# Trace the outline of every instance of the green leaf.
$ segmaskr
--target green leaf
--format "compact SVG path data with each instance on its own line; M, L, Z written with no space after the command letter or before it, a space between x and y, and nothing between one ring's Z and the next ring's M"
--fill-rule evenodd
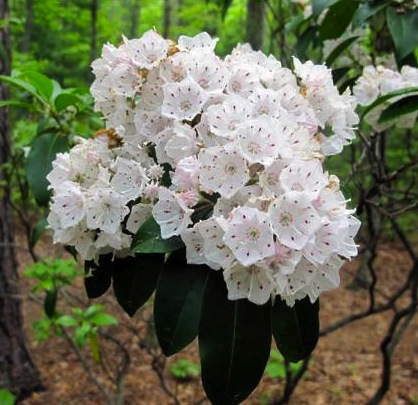
M19 78L19 73L18 75L8 76L0 75L0 80L19 88L27 92L37 99L38 99L43 105L45 102L42 97L38 94L35 88L28 82Z
M48 205L51 193L48 189L49 184L46 178L47 174L52 170L52 162L55 158L57 153L68 151L69 147L68 142L68 138L54 133L46 133L35 138L32 143L26 162L26 174L30 188L38 204L42 206Z
M14 100L1 100L0 103L0 108L8 106L12 107L23 108L30 111L35 109L33 104L23 102Z
M334 84L338 83L344 76L346 76L350 69L349 67L344 67L340 68L334 69L332 71L332 75Z
M111 268L105 264L112 259L112 255L108 255L104 256L101 256L99 260L99 266L93 261L85 261L85 268L86 276L84 282L85 287L88 298L92 299L97 298L101 296L106 293L111 285L112 278L111 277Z
M88 342L91 354L95 363L99 363L100 359L100 348L96 333L95 335L90 335L88 339Z
M116 318L109 314L105 313L98 313L93 316L90 320L92 323L98 326L109 326L116 325L118 322Z
M16 397L7 389L3 388L1 388L0 391L0 404L3 405L14 405Z
M61 326L65 327L76 326L78 323L76 319L71 316L67 315L62 315L55 320L55 323Z
M319 28L320 37L323 41L328 39L332 39L340 37L345 31L349 25L353 16L359 5L359 0L340 0L331 6L328 11Z
M133 239L131 247L131 251L135 253L169 253L184 247L184 244L179 236L175 236L168 239L162 239L161 234L160 227L153 217L149 217L139 229Z
M203 299L201 319L198 336L202 373L202 381L206 394L213 405L237 405L247 398L258 384L262 376L269 357L271 345L271 323L270 318L271 302L261 306L252 303L245 299L230 301L227 297L227 289L221 272L212 271L209 276Z
M329 67L351 44L359 38L358 36L354 36L345 40L336 47L327 57L325 63Z
M44 232L48 224L48 222L46 218L41 218L32 230L30 238L30 247L34 247L39 240L41 236Z
M278 349L285 359L291 362L297 362L307 357L313 350L317 343L319 335L319 299L312 305L308 297L296 301L293 307L287 306L286 302L277 297L274 305L272 309L272 325L273 335Z
M27 71L23 73L22 72L21 77L31 84L35 90L44 100L49 105L54 91L55 86L54 85L54 81L42 74L36 71Z
M306 54L310 44L314 42L317 36L317 29L314 27L310 26L298 37L296 47L296 53L298 57L302 59L306 58Z
M418 93L418 87L410 87L398 90L385 94L387 95L381 96L377 99L371 104L365 108L361 115L361 120L363 120L366 116L369 113L377 107L389 100L396 97L402 96L413 93Z
M402 13L398 13L394 7L388 7L386 13L388 26L396 49L397 56L401 60L414 51L418 46L418 9L410 11L406 11Z
M386 122L391 120L396 119L403 115L404 115L418 111L418 95L415 95L403 98L395 102L389 106L382 112L378 122Z
M197 336L204 290L208 274L212 270L206 266L202 265L190 265L186 263L185 250L182 250L172 253L164 265L158 281L154 304L154 320L157 337L162 350L165 355L169 356L178 352L188 345Z
M390 4L390 0L380 0L376 1L366 2L360 5L360 6L355 13L352 20L353 28L357 28L362 26L367 20L382 10L386 8Z
M315 17L319 16L326 8L328 8L340 0L312 0L312 12Z
M48 318L52 318L55 314L56 308L57 298L58 292L56 288L54 288L50 290L46 290L46 293L44 301L44 311Z
M160 271L164 262L164 254L141 254L134 257L128 257L121 259L115 259L113 263L113 287L116 298L118 302L127 314L132 317L135 313L151 296L155 289Z
M63 92L59 94L58 94L54 100L55 109L59 112L72 105L76 106L77 105L81 103L83 103L83 101L79 95L67 92Z

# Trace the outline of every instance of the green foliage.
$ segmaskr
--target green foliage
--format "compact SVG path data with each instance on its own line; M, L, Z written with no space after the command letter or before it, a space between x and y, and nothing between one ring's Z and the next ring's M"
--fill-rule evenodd
M171 375L176 379L183 382L193 380L198 378L200 374L200 368L199 364L197 364L185 359L179 359L169 365L168 370Z
M14 405L15 403L16 397L7 389L4 388L0 389L0 404L3 405Z
M273 379L279 379L286 380L286 369L285 362L284 358L278 350L272 349L270 352L270 356L265 370L265 374L269 377ZM293 378L301 368L302 362L298 362L296 363L291 363L289 364L292 376Z

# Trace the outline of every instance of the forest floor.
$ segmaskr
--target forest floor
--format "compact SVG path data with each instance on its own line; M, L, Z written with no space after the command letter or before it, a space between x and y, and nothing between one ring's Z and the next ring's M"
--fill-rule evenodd
M288 405L365 405L379 387L382 361L379 350L380 343L387 331L393 312L389 311L353 323L321 338L313 354L309 369L297 387ZM187 381L178 381L168 369L184 358L190 363L197 363L198 359L196 341L181 353L171 357L166 362L158 353L153 335L148 327L149 307L142 310L131 319L124 315L115 302L112 293L108 293L95 302L104 303L106 311L118 317L119 325L106 330L128 349L131 360L122 391L126 405L168 405L176 403L167 391L176 396L180 405L208 405L199 378L191 378ZM32 355L42 375L45 391L36 393L21 403L25 405L96 405L107 404L106 400L89 378L73 350L64 338L53 337L45 341L36 342L32 323L42 315L42 305L34 299L30 292L34 281L22 276L21 284L24 307L25 326ZM392 383L389 393L381 403L385 405L418 405L418 317L416 316L407 329L393 356ZM321 295L320 326L325 327L346 316L368 308L367 291L363 289L355 290L347 289L359 264L354 260L341 269L342 285L338 290ZM379 288L382 294L399 286L405 278L410 263L405 252L396 245L385 244L380 246L377 261ZM122 360L120 348L107 339L103 339L102 364L96 364L92 361L87 349L81 352L86 356L90 370L97 374L98 381L109 391L115 390L102 366L106 364L111 373ZM244 405L266 405L279 398L284 386L284 380L270 378L265 375L257 388ZM60 301L60 311L69 313L71 305L78 300L80 305L88 304L81 279L76 287L68 289L66 297L70 302ZM56 257L57 249L47 240L40 243L39 250L43 256ZM30 264L30 257L22 250L19 259L21 269Z

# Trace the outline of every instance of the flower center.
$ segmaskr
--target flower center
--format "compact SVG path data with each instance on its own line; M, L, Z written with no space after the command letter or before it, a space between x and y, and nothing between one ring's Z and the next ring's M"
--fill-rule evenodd
M232 175L236 174L237 170L236 165L231 163L230 163L225 166L224 170L228 175Z
M279 221L281 225L281 226L286 227L290 226L293 221L292 215L288 212L283 212L285 213L281 213L279 217Z
M191 108L192 104L189 100L185 100L180 103L180 109L183 111L187 111Z
M246 232L246 236L251 242L255 242L259 239L260 235L260 231L258 229L254 228L248 228Z

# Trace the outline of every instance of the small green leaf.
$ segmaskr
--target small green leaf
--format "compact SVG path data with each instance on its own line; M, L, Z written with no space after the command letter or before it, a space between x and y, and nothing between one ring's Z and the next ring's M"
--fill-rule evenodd
M51 104L50 103L53 93L55 87L54 85L54 81L39 72L35 71L26 71L21 74L22 78L32 85L35 90L44 100L47 104Z
M327 66L331 66L334 61L355 41L359 38L358 36L354 36L345 40L336 47L327 57L325 63Z
M1 100L0 103L0 108L9 106L12 107L23 108L27 110L31 111L35 109L33 104L23 102L15 100Z
M0 80L19 88L27 92L37 99L43 104L45 103L45 102L42 97L38 94L35 88L28 82L20 78L20 73L16 73L18 74L12 76L8 76L0 75Z
M38 204L42 206L48 205L51 193L48 189L49 184L46 177L52 169L52 162L55 158L57 153L67 151L69 148L68 138L54 133L46 133L35 138L31 145L31 147L26 162L26 173L29 185L34 196Z
M76 326L78 323L76 319L71 316L67 315L62 315L55 320L55 323L61 326L65 327Z
M418 87L410 87L398 90L385 94L387 95L381 96L377 99L371 104L365 108L361 115L361 120L363 120L367 115L369 113L377 107L389 100L396 97L403 96L414 93L418 93Z
M32 230L31 236L30 239L30 247L34 247L39 240L41 236L44 232L47 226L48 226L48 222L46 218L41 218Z
M105 313L99 313L90 318L90 321L94 324L98 326L109 326L116 325L118 322L116 318L109 314Z
M335 39L341 36L345 31L349 25L353 16L359 5L359 0L340 0L331 6L326 14L324 19L319 27L319 31L321 40Z
M54 100L55 108L58 112L59 112L72 105L76 106L81 103L83 103L83 101L80 96L76 95L78 94L73 94L69 92L62 92L56 96Z
M307 357L313 350L317 343L319 335L319 299L313 305L307 297L301 300L297 300L293 307L287 306L286 302L277 297L274 305L272 309L272 325L273 335L278 349L285 359L291 362L297 362Z
M388 27L395 45L397 56L401 60L414 51L418 46L418 9L401 13L397 12L396 8L392 7L388 7L386 12Z
M134 257L128 257L121 259L115 259L112 264L113 270L113 288L117 301L127 314L132 317L135 313L151 296L155 289L158 277L164 261L164 254L139 254Z
M386 8L390 4L390 0L378 0L376 1L372 1L366 2L360 5L360 6L355 13L352 20L353 28L357 28L362 26L367 20L382 10Z
M184 244L179 236L175 236L168 239L162 239L161 234L160 227L153 217L149 217L139 229L133 239L131 247L131 251L135 253L169 253L184 247Z
M0 404L3 405L14 405L15 403L16 398L8 389L2 388L0 390Z
M46 293L44 301L44 311L46 315L50 318L51 318L55 315L56 307L58 290L54 288L50 290L46 290Z
M270 314L271 306L270 302L260 306L252 303L245 299L230 301L227 297L227 289L221 272L211 271L209 277L203 299L201 319L198 336L202 373L202 381L206 394L213 405L236 405L245 400L259 383L268 360L271 346L271 327Z
M413 113L418 111L418 95L414 95L407 97L403 98L395 102L389 106L382 112L378 122L386 122L391 120L400 118L403 115Z
M165 355L169 356L178 352L188 345L197 335L200 318L201 308L204 290L208 274L212 270L203 265L191 265L187 264L184 249L171 254L164 266L158 281L154 304L154 319L157 337L162 350Z

